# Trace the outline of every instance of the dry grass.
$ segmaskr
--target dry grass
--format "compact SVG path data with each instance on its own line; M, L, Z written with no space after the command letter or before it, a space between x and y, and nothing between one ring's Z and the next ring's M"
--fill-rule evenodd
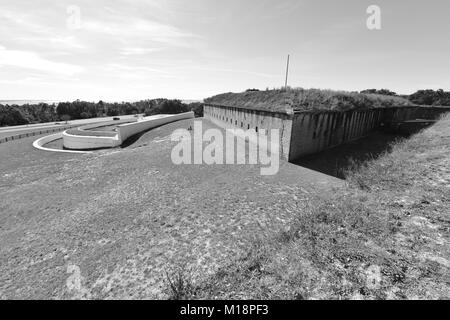
M329 200L317 199L310 201L305 209L299 210L290 228L273 237L261 237L245 257L231 263L197 289L198 298L315 299L450 299L450 241L449 237L450 221L450 114L434 126L404 141L395 144L391 152L362 166L348 175L348 187L338 192Z
M185 264L176 267L175 270L166 271L166 283L167 293L168 300L184 300L189 299L195 295L193 281L191 276L191 272Z
M222 94L206 99L204 102L237 107L250 108L275 111L284 112L288 112L293 109L296 110L335 110L342 111L356 109L383 108L397 106L405 106L412 105L410 101L400 97L375 94L363 94L352 92L312 89L308 89L295 88L297 89L281 90L253 91L240 93L228 93Z

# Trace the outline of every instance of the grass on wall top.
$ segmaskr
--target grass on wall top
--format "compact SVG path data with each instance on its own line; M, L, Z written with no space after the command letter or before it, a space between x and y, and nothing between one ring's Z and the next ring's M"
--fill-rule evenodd
M376 94L364 94L352 92L312 89L294 88L296 89L281 90L281 89L261 91L250 91L239 93L226 93L214 96L205 100L206 103L210 103L228 106L271 111L284 112L288 113L294 111L326 110L343 111L358 109L387 108L397 106L409 106L414 105L408 100L401 97Z

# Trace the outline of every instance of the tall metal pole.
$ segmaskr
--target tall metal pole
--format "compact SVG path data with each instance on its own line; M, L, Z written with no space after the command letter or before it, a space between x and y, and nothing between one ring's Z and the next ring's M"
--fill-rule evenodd
M289 64L290 56L288 53L288 59L286 67L286 80L284 84L284 90L288 91L287 90L287 81L289 74Z

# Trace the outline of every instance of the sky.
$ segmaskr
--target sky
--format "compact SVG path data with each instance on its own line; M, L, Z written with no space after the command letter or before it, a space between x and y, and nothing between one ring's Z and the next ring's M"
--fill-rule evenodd
M289 86L296 87L358 91L369 88L387 88L401 94L410 94L419 89L439 89L450 90L450 1L446 0L252 0L68 0L0 0L0 99L88 100L121 101L157 98L201 99L225 92L240 92L250 88L264 89L284 86L287 54L291 56ZM366 11L371 4L380 7L380 29L370 30L366 21L374 16Z

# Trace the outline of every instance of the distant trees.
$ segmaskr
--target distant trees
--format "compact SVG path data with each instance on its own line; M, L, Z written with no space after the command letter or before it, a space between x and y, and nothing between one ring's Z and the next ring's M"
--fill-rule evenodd
M77 100L73 102L65 102L59 103L56 109L56 112L59 117L63 115L69 115L73 119L82 119L91 118L99 116L102 116L103 112L102 108L98 106L98 104L90 102Z
M432 90L420 90L413 94L409 96L410 101L416 104L423 105L447 106L450 106L450 91L444 91L442 88L436 91Z
M394 96L398 95L396 93L391 91L387 89L379 89L381 90L373 89L368 89L360 92L360 93L365 94L376 94L385 95Z
M33 105L26 104L21 106L13 105L0 105L0 126L13 125L20 125L37 122L50 122L55 120L58 118L55 112L55 106L42 103L41 104Z
M109 116L116 116L120 115L120 108L116 105L111 105L107 107L106 108L106 115Z
M98 112L100 112L102 116L106 116L106 112L105 108L104 103L101 99L98 103Z
M400 96L410 100L412 103L420 105L441 106L450 106L450 92L440 89L435 91L430 89L424 90L420 90L410 95L397 95L396 93L386 89L376 90L378 89L368 89L360 92L366 94L374 94L394 96Z
M200 102L193 102L188 105L188 108L189 110L194 112L196 118L197 117L203 117L204 113L203 112L203 106L204 104Z
M153 108L148 108L145 112L146 115L163 114L176 114L186 112L190 111L189 110L187 105L183 103L179 100L165 100Z
M65 121L78 119L82 119L106 116L118 116L128 114L143 114L147 115L164 114L174 114L181 113L193 110L197 116L203 116L203 103L198 103L186 104L179 100L156 99L144 100L136 102L108 103L101 101L97 103L77 100L73 102L62 102L55 105L50 105L43 103L35 105L0 105L0 126L7 126L56 121Z
M66 122L67 124L68 122L68 121L72 118L68 115L62 115L60 118L61 120Z
M85 119L92 118L91 114L90 114L86 112L81 112L80 117L81 119Z
M73 119L81 119L99 117L104 115L111 116L118 116L128 114L137 114L142 113L148 115L161 114L159 113L173 114L190 111L187 105L178 100L158 99L154 99L152 100L146 100L137 102L107 103L100 101L97 103L86 102L78 100L74 102L59 103L57 109L57 113L59 116L64 115L68 115Z
M21 125L29 123L29 122L21 111L21 110L11 106L6 106L0 105L0 126L13 125Z

